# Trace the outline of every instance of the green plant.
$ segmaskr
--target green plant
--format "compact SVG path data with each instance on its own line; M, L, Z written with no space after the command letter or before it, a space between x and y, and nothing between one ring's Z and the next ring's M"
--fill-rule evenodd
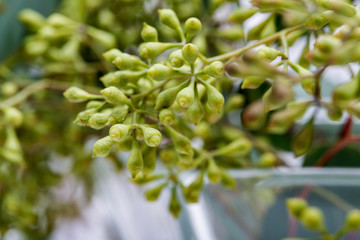
M80 1L64 0L60 13L55 13L46 18L31 10L24 10L19 16L32 32L26 38L22 49L3 64L0 69L1 85L1 158L5 160L3 178L20 173L21 179L4 183L7 187L0 201L5 203L25 198L28 202L20 208L8 208L9 216L4 217L4 232L18 212L29 215L28 220L18 219L18 227L35 234L43 234L28 225L38 224L38 215L34 207L41 196L33 193L34 186L41 186L48 195L52 187L65 177L44 167L54 153L74 158L73 172L90 190L93 181L88 170L92 165L91 155L83 147L91 134L101 136L94 146L93 157L107 156L119 169L123 165L116 152L123 151L131 152L126 164L134 183L143 184L151 182L156 184L145 193L147 200L156 200L164 188L172 188L172 196L169 202L169 210L176 216L180 215L179 192L189 203L198 201L206 177L213 183L220 182L230 188L236 188L236 182L227 169L259 167L263 168L286 165L277 150L291 150L296 157L308 154L314 144L324 139L315 135L314 123L320 109L325 109L330 119L338 121L346 111L349 116L338 142L309 165L326 166L336 154L348 145L360 139L351 132L352 118L360 116L359 99L360 75L353 72L350 63L359 62L359 10L346 0L253 0L251 8L245 8L232 1L161 1L149 13L144 10L141 1ZM323 72L336 65L348 66L353 79L336 87L330 100L322 97ZM294 125L310 107L317 107L311 117L299 131L294 131ZM261 13L267 13L263 21L246 32L242 26ZM185 171L195 171L197 176L190 185L185 185L181 177ZM305 42L300 59L296 59L290 54L300 41ZM300 85L310 100L299 100L295 97L294 87ZM41 76L31 75L33 67L21 68L21 62L30 63L43 71ZM233 9L227 18L218 19L215 15L222 12L225 4ZM85 110L80 104L59 103L63 92L68 101L77 103L86 102ZM46 207L52 219L60 211ZM70 119L77 114L74 123L92 128L80 128L72 124ZM241 115L241 121L233 122L231 115ZM166 170L155 172L156 162ZM160 21L152 16L158 8ZM58 125L64 126L66 134L58 131ZM68 112L61 117L53 112ZM20 183L25 180L28 185L20 187ZM140 15L142 20L131 25ZM51 232L53 226L49 225L46 233ZM74 14L72 9L81 9Z

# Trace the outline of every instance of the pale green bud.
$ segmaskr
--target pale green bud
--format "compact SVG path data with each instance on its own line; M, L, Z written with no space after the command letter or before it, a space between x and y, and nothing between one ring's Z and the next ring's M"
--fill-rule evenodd
M131 102L123 92L117 88L113 86L109 87L108 87L100 91L100 93L104 96L106 101L110 103L115 105L119 105L124 104L131 105Z
M314 47L319 49L322 53L330 53L338 49L342 46L342 41L339 39L331 35L321 35L317 40L315 43Z
M133 179L135 178L142 169L143 167L143 160L140 148L139 147L138 143L135 137L133 137L132 142L132 148L129 156L127 162L127 167Z
M240 40L244 38L244 32L242 26L238 25L232 25L225 28L221 28L217 30L216 31L215 33L217 37L220 37L230 41L236 41Z
M145 178L146 178L155 170L156 164L156 148L148 147L146 147L143 151L143 167L142 172Z
M223 147L219 148L213 152L213 156L217 156L228 155L232 156L236 155L243 156L247 155L250 151L252 147L252 144L248 139L244 138L240 138L238 139L233 141L227 145Z
M318 0L317 2L323 7L333 11L339 14L349 17L353 17L356 13L356 8L350 4L346 3L346 1L340 0Z
M161 92L157 97L155 108L157 110L162 108L166 108L171 106L174 102L176 98L179 91L185 87L185 86L189 83L185 82L181 84L181 85L167 89Z
M160 18L160 21L165 25L177 31L179 31L180 28L181 30L181 26L178 18L176 14L173 10L169 9L162 9L158 10Z
M302 213L307 207L308 206L306 201L304 199L300 198L290 198L286 200L286 203L289 213L296 218L301 218L299 217L303 214Z
M260 100L251 104L243 110L241 116L242 120L242 124L248 129L253 130L257 130L261 128L265 123L266 119L266 115L264 103Z
M131 125L119 124L115 124L117 125L113 125L109 130L109 135L113 141L117 142L121 142L125 137L127 137L131 128Z
M319 14L315 14L310 17L305 24L306 27L313 30L318 30L324 27L330 20L331 15L331 11L327 12L324 12Z
M73 20L61 14L57 13L52 13L47 19L47 23L51 26L56 28L63 27L67 27L67 28L75 24L76 24Z
M345 227L347 230L354 231L360 229L360 211L358 209L354 209L349 212L348 213L346 217L345 223Z
M6 139L4 143L0 149L0 155L8 161L19 164L23 164L24 162L24 158L23 156L21 144L16 134L15 129L11 127L7 127L6 130Z
M169 206L169 210L174 217L178 217L180 215L181 211L181 206L177 197L176 188L177 187L173 187L170 201Z
M166 80L170 77L172 70L168 67L162 64L154 64L147 72L148 76L149 76L153 79L157 81L161 81Z
M222 174L220 169L213 159L209 159L208 164L207 170L208 172L208 177L211 183L212 182L214 184L218 183L221 179Z
M181 134L177 131L170 127L166 126L165 129L167 133L172 140L174 144L175 149L178 153L188 155L193 156L193 151L190 140L188 138Z
M196 125L198 125L201 120L203 119L204 115L204 111L202 105L202 104L199 99L197 94L195 94L195 98L191 105L188 107L187 112L187 117L189 120L191 122Z
M88 123L91 116L97 112L97 109L92 108L85 111L83 111L79 113L74 121L74 123L79 125L82 126L86 126Z
M232 13L228 19L230 21L238 23L242 23L249 18L254 15L257 11L256 9L252 8L239 8L232 12Z
M99 96L90 94L87 92L77 87L73 87L75 86L68 88L63 94L68 101L76 103L77 102L83 102L89 100L102 98Z
M143 71L134 71L122 70L124 71L119 71L111 72L101 77L100 79L106 87L114 86L120 88L130 82L134 82L136 81L144 75L147 73Z
M94 101L89 101L86 105L86 107L87 111L89 109L97 109L103 106L104 104L104 102L103 101L99 101L93 100Z
M42 15L35 11L31 9L25 9L21 11L19 15L19 20L32 28L32 29L37 30L39 29L46 24L46 19Z
M124 121L128 113L129 107L128 105L121 105L123 106L118 106L114 108L113 109L111 113L111 117L113 122L116 123L120 123Z
M333 101L337 106L342 107L346 107L349 103L358 98L359 94L360 84L360 75L348 82L337 86L333 92Z
M197 49L196 45L189 43L190 44L186 44L182 49L182 54L184 59L191 65L193 65L197 58L199 53L198 48Z
M186 201L190 203L194 203L198 202L199 196L201 192L203 184L203 173L202 173L197 176L197 177L189 186L185 187L183 187L183 193Z
M303 225L307 228L311 230L318 231L323 231L324 229L324 219L322 211L319 208L315 207L308 207L303 210L303 211L300 219Z
M100 129L105 127L107 125L110 114L110 112L104 112L102 113L94 113L89 119L87 125L92 128L96 129Z
M195 97L194 85L193 81L189 86L183 89L177 94L176 99L176 100L180 107L184 108L188 108L193 102Z
M11 82L6 82L1 85L1 93L6 99L6 97L10 97L14 95L18 92L18 87L15 83Z
M217 77L224 76L225 72L224 69L224 65L223 63L219 61L214 61L216 62L213 62L209 65L204 68L204 72L209 75L213 77Z
M280 51L276 49L264 46L264 47L259 48L256 53L259 58L263 59L267 59L271 61L275 60L277 57L282 56L280 57L285 57L285 55Z
M145 196L148 201L156 201L159 197L162 191L166 185L167 184L162 184L158 186L147 190L145 193Z
M116 67L122 70L123 69L138 69L139 67L144 68L148 67L148 65L142 61L142 60L135 56L125 53L121 53L120 55L115 58L112 62Z
M235 94L231 96L230 96L226 102L225 107L225 112L229 112L235 110L240 110L243 106L245 102L245 97L243 95L239 94Z
M263 167L265 168L272 167L276 165L277 158L276 157L273 153L267 152L263 154L262 154L260 158L258 163L259 167Z
M242 84L241 83L241 88L244 89L254 89L258 88L261 84L265 82L266 78L267 77L259 76L248 76L246 77L245 77Z
M146 59L154 59L165 51L172 48L180 46L178 45L180 44L170 43L150 42L145 42L147 43L143 43L139 46L139 50L140 56Z
M183 65L185 61L182 55L182 50L179 49L174 51L170 54L169 59L170 62L173 67L179 68Z
M118 49L117 49L114 48L109 50L104 53L103 52L103 56L109 63L113 63L113 62L116 58L121 56L122 54L122 52Z
M108 48L112 48L116 47L117 43L116 37L111 33L98 29L91 27L87 27L87 34L97 41L102 44L106 47Z
M185 32L188 34L193 36L194 35L201 31L201 25L202 25L199 19L194 17L191 18L187 19L185 23Z
M12 107L8 107L8 108L3 109L4 113L4 118L6 122L12 126L17 127L21 126L23 122L24 117L23 116L22 112L20 111L16 108Z
M141 38L142 38L144 42L157 42L158 40L158 34L157 30L153 27L147 24L148 23L143 23L143 27L141 33Z
M207 90L207 102L211 108L213 108L219 113L221 112L225 101L223 96L216 88L209 84L206 84L205 86Z
M94 145L93 153L92 157L103 157L107 156L110 152L114 142L113 141L110 137L111 136L107 136L103 138L96 141Z
M311 149L313 138L314 133L313 124L313 119L311 119L295 136L292 140L291 143L291 147L293 152L296 157L300 156L306 153Z
M159 120L162 124L167 125L173 125L173 124L175 120L175 115L171 110L167 109L164 109L160 111L159 116Z
M150 147L156 147L161 143L162 137L162 136L160 131L154 128L148 127L143 127L142 129L143 131L145 143Z
M224 186L230 189L236 189L236 179L233 177L226 171L222 169L221 173L222 173L221 177L221 181Z
M45 39L32 39L28 41L25 41L24 47L24 51L29 55L34 56L38 56L42 55L48 50L49 46L49 42Z

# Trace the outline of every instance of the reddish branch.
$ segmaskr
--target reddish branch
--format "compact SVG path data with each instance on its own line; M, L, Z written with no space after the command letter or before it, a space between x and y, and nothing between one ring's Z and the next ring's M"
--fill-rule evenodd
M315 165L317 167L322 167L326 165L331 159L331 158L344 148L346 146L351 143L355 142L360 141L360 136L354 136L351 134L352 124L352 118L353 117L349 116L345 125L340 135L340 139L339 140L330 150L326 152L323 156Z

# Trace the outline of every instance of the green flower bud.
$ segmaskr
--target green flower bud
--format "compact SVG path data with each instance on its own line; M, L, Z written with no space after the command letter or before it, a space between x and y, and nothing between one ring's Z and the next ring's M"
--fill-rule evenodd
M119 124L115 124L117 125L113 125L109 130L109 135L113 141L117 142L121 142L125 137L127 137L131 128L131 125Z
M173 125L173 124L175 120L175 115L171 110L167 109L164 109L160 111L159 116L159 120L162 124L167 125Z
M129 156L127 162L127 167L133 179L135 178L142 169L143 167L143 160L140 148L139 147L137 140L135 136L133 136L132 143L132 148Z
M87 110L92 109L96 109L100 108L105 104L103 103L105 102L101 101L91 100L93 101L89 101L86 105L86 108Z
M181 206L177 197L176 188L177 187L173 187L171 195L171 197L169 205L169 210L174 217L178 217L180 215L181 211Z
M171 73L171 69L168 67L162 64L155 64L148 70L147 74L153 79L157 81L161 81L166 80L170 77Z
M37 30L39 29L46 24L46 19L42 15L35 11L31 9L23 9L19 14L19 20L32 28L32 29Z
M98 42L104 45L104 46L108 48L112 48L116 47L117 43L116 37L111 33L98 29L91 27L88 26L87 29L87 34Z
M3 109L4 113L4 118L6 122L12 126L17 127L21 126L23 122L24 117L23 116L22 112L20 111L16 108L12 107L8 107L8 108Z
M61 14L57 13L52 13L47 19L47 23L51 26L55 28L65 27L68 28L71 26L76 25L77 23L71 19Z
M334 121L338 121L342 118L343 110L336 106L332 103L323 103L323 105L326 109L327 110L327 114L330 120ZM356 114L350 106L347 109L350 113L355 115L356 117Z
M358 209L354 209L349 212L348 213L346 217L345 223L345 227L347 230L354 231L360 229L360 211Z
M313 119L311 119L295 136L292 140L291 143L291 147L293 152L296 157L300 156L306 153L311 149L314 132L313 125Z
M131 105L131 102L123 92L117 88L113 86L109 87L108 87L100 91L100 93L104 96L106 101L110 103L115 105L119 105L124 104Z
M308 29L317 30L321 29L322 28L327 24L328 24L331 18L331 13L330 11L328 12L324 12L319 14L315 14L310 17L305 24L305 25Z
M202 173L198 175L198 177L187 187L183 187L183 193L186 201L190 203L194 203L198 202L199 197L202 189L203 183L203 173Z
M174 144L175 149L178 153L188 155L193 156L193 151L190 140L189 139L172 128L167 126L165 126L165 129L167 133L172 140Z
M266 78L267 77L259 76L249 76L245 77L241 85L241 88L244 89L255 89L259 87L259 86L265 82Z
M227 145L223 147L219 148L213 152L213 156L223 156L221 155L230 156L228 155L232 156L236 155L237 156L243 156L247 155L250 151L252 147L252 144L248 139L244 138L240 138L238 139L233 141Z
M114 48L109 50L104 53L103 52L103 57L110 63L112 63L116 58L121 56L123 53L118 49L117 49Z
M118 123L120 123L124 121L128 113L129 108L128 105L122 105L124 106L120 106L113 108L112 112L110 116L113 123L113 124Z
M150 147L157 147L160 143L162 139L162 136L160 131L154 128L148 127L142 127L142 131L143 129L145 143Z
M207 90L207 102L211 108L215 109L219 114L221 112L225 101L223 96L216 88L209 84L205 82L204 83Z
M204 115L204 111L202 105L202 104L199 99L197 92L195 94L195 98L193 102L189 107L187 110L187 116L190 122L195 123L193 124L198 125L201 120L203 119Z
M148 23L143 23L143 27L141 33L141 38L142 38L144 42L157 42L158 40L158 34L157 30L153 27L147 24Z
M349 103L358 98L359 94L360 84L360 76L357 76L349 82L337 86L333 92L333 101L337 107L346 107Z
M315 43L314 47L319 49L322 53L330 53L338 49L342 46L342 41L339 39L331 35L321 35L317 40Z
M88 123L91 116L97 112L97 109L91 108L93 109L90 109L83 111L79 113L74 121L74 123L79 125L82 126L86 126Z
M286 203L289 213L296 218L300 218L300 217L305 209L308 207L307 203L304 199L300 198L290 198L286 200Z
M240 110L243 106L245 102L245 97L243 95L239 94L233 94L235 95L230 96L226 102L226 104L224 108L226 113L234 110Z
M176 161L177 159L177 155L175 151L173 150L175 149L163 149L159 154L159 158L163 163L167 165L168 164L170 164Z
M23 164L25 163L22 150L21 144L16 134L15 129L11 127L7 127L6 130L6 139L3 145L0 149L0 155L6 159L8 161L19 164Z
M18 87L15 83L11 82L6 82L1 85L1 93L5 98L10 97L14 95L18 92Z
M161 23L177 31L177 32L183 39L183 34L181 26L178 18L176 14L173 10L169 9L161 9L159 10L158 10L160 18Z
M96 113L92 114L92 115L89 119L87 125L92 128L97 129L101 129L105 127L107 125L110 114L110 112L104 112L102 113Z
M145 192L145 196L148 201L156 201L159 197L162 191L167 184L165 183L163 184L162 184L154 188L149 189Z
M222 169L221 172L222 172L221 179L222 184L226 187L230 189L236 189L236 179L229 174L226 170Z
M182 66L183 66L185 60L184 59L182 55L182 50L179 49L174 51L170 54L169 59L170 62L173 67L180 68Z
M223 63L219 61L214 61L216 62L213 62L209 65L204 68L204 72L209 75L213 77L217 77L224 76L225 72L224 69L224 65Z
M271 61L275 60L277 57L282 56L280 57L285 57L285 55L280 51L276 49L264 46L264 47L259 48L256 53L259 58L263 59L267 59Z
M33 56L38 56L42 55L48 50L49 46L49 42L45 39L31 39L27 41L26 40L24 46L24 50L28 55Z
M316 2L320 3L321 6L325 8L333 11L339 14L343 15L347 17L353 17L356 13L356 8L350 4L346 3L346 1L340 0L319 0Z
M205 104L204 109L205 117L205 121L211 124L213 124L217 122L221 119L222 115L221 113L220 113L215 109L209 106L209 104Z
M244 38L244 32L242 26L238 25L232 25L225 28L221 28L217 30L216 31L215 33L217 37L223 38L230 41L236 41L240 40Z
M292 87L289 80L280 78L274 81L272 85L268 90L263 96L263 101L265 105L265 111L269 111L280 108L290 102L293 98L293 92Z
M180 45L175 43L170 43L150 42L145 42L147 43L143 43L139 46L139 50L140 56L146 59L154 59L165 51L172 48L177 47L181 46Z
M199 53L198 48L197 49L196 45L189 43L190 44L186 44L182 49L182 54L184 59L191 65L193 65L197 58Z
M185 23L185 29L186 33L192 36L200 32L201 28L202 25L200 20L198 18L192 17L188 19L187 19Z
M303 210L303 211L300 219L303 225L307 228L311 230L318 231L323 231L324 229L324 223L323 214L321 210L319 208L315 207L308 207Z
M122 69L138 69L139 67L144 68L148 67L148 65L142 61L142 60L137 57L126 53L122 53L113 60L112 62L117 68Z
M249 18L254 15L257 11L256 9L252 8L239 8L232 12L232 13L228 19L230 21L235 22L240 24L242 23Z
M154 172L156 165L156 148L148 147L146 147L143 151L143 163L144 165L142 171L143 175L147 178L150 174Z
M241 115L242 123L247 129L252 130L257 130L261 128L265 123L266 119L265 107L263 102L260 100L251 104L242 111Z
M77 87L73 87L75 86L68 88L63 94L68 101L76 103L77 102L83 102L88 100L97 99L101 99L101 96L93 95Z
M259 160L258 165L260 167L262 167L267 168L272 167L276 165L277 158L276 157L273 153L268 152L263 154L262 154Z
M188 108L193 102L195 97L194 85L194 81L192 81L188 86L180 91L176 96L176 100L180 107L184 108Z
M125 85L130 82L134 82L136 81L144 75L147 73L144 71L134 71L122 70L124 71L119 71L111 72L101 77L100 79L106 87L114 86L120 88L121 88Z
M294 71L298 73L301 78L300 81L300 83L302 87L308 94L313 95L314 95L315 89L315 83L314 74L310 71L306 69L299 65L289 61L289 64Z
M110 137L111 136L107 136L105 137L100 139L95 142L94 146L93 153L92 157L103 157L107 156L110 152L114 142L113 141Z
M214 184L218 183L221 179L222 175L222 173L220 169L213 159L209 159L208 164L207 170L208 174L208 177L211 183L212 182Z
M178 86L173 87L165 90L160 93L157 97L156 103L155 105L155 109L158 110L158 109L170 107L174 102L180 90L184 88L188 83L186 81Z

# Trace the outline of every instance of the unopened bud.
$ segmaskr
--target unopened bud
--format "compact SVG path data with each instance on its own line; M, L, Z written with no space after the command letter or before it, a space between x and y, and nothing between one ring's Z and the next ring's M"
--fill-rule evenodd
M191 105L188 107L187 112L187 118L188 118L190 122L195 123L193 124L198 125L201 120L203 119L204 115L204 111L201 103L198 97L198 94L195 94L195 98Z
M102 98L98 96L90 94L87 92L77 87L73 87L75 86L68 88L63 94L68 101L76 103L77 102L83 102L89 100Z
M110 63L112 63L116 58L121 56L122 54L122 52L118 49L117 49L114 48L109 50L104 53L103 52L103 57Z
M190 203L194 203L198 202L199 196L201 192L203 184L203 175L202 173L198 175L198 176L189 186L185 187L183 187L183 191L184 195L186 201Z
M354 209L349 212L348 213L346 217L345 223L345 227L347 230L354 231L360 229L360 211L358 209Z
M242 120L242 124L248 129L253 130L257 130L261 128L265 123L266 119L265 107L263 102L260 100L251 104L247 107L244 110L241 115Z
M143 151L143 167L142 172L145 178L147 178L150 174L154 172L156 165L156 148L148 147L146 147Z
M236 179L229 174L226 170L222 170L221 173L222 173L221 177L221 181L224 186L230 189L235 189L236 187Z
M142 129L143 131L145 143L150 147L157 147L160 143L162 139L162 135L161 135L160 131L154 128L148 127L143 127Z
M213 62L209 65L204 68L204 72L209 75L213 77L219 77L224 75L225 73L224 69L224 65L223 63L219 61L214 61L216 62Z
M182 55L182 50L179 49L174 51L170 54L169 59L170 62L173 67L180 68L182 66L183 66L185 60L184 59Z
M225 112L229 112L235 110L240 110L243 106L245 102L245 97L243 95L239 94L235 94L231 96L230 96L226 102L225 107Z
M142 38L144 42L157 42L158 40L158 34L157 30L153 27L147 24L148 23L143 23L143 27L141 33L141 38Z
M300 198L290 198L286 200L286 203L289 213L296 218L301 218L299 217L303 214L302 213L307 207L308 206L306 201L304 199Z
M25 9L20 12L19 17L20 21L24 23L29 26L35 30L39 29L46 24L46 19L42 15L35 11L31 9Z
M340 0L320 0L316 2L319 2L321 6L325 8L333 11L339 14L343 15L347 17L353 17L356 13L356 8L350 4L346 3L346 1Z
M161 81L166 80L170 77L171 73L171 69L168 67L162 64L155 64L148 70L147 74L153 79L157 81Z
M250 151L252 147L252 144L248 139L244 138L240 138L238 139L233 141L227 145L218 149L214 151L213 155L215 156L230 155L230 156L237 155L242 156L247 155Z
M96 141L94 145L93 153L92 157L102 157L107 156L110 152L114 142L113 141L110 137L111 136L107 136L103 138Z
M159 10L158 10L160 18L161 23L177 31L179 34L183 32L182 31L180 23L178 18L176 14L173 10L169 9L161 9Z
M325 26L330 20L331 13L330 11L328 12L324 12L319 14L315 14L310 17L305 24L306 27L313 30L318 30Z
M147 64L137 57L126 53L121 53L120 55L115 58L112 62L116 67L122 70L123 69L138 69L139 67L143 68L148 67Z
M171 195L171 197L169 205L169 210L174 217L178 217L180 215L181 211L181 206L177 197L176 188L177 187L173 187Z
M117 105L125 104L129 105L131 104L130 101L122 91L117 88L113 86L109 87L108 87L100 91L100 93L104 96L106 101L112 104Z
M244 89L255 89L259 87L259 86L265 82L266 78L267 77L259 76L248 76L246 77L245 77L242 84L241 83L241 88Z
M137 140L135 137L133 137L132 142L132 148L129 156L127 162L127 168L129 171L133 179L135 178L142 169L143 167L143 160L140 148L139 147Z
M167 127L166 125L165 129L167 133L172 140L174 144L175 150L179 153L187 155L193 155L193 151L190 140L188 138L181 134L177 131L170 127Z
M276 49L264 46L259 49L258 49L256 53L259 58L263 59L267 59L271 61L275 60L276 58L280 56L283 57L285 56L282 52Z
M313 119L311 119L295 136L292 140L291 143L291 147L293 152L296 157L300 156L306 153L311 149L313 138L314 133L313 124Z
M238 23L242 23L253 15L257 12L257 10L253 8L239 8L232 12L232 13L228 19L230 21Z
M220 169L213 159L209 159L208 164L207 170L208 172L208 177L211 182L215 184L219 182L221 179L222 174Z
M268 152L263 154L262 154L260 158L258 163L259 167L262 167L267 168L272 167L276 165L277 158L276 157L273 153Z
M113 141L117 142L121 142L125 137L127 137L131 128L131 125L120 124L116 124L111 127L109 131L109 135Z
M319 208L315 207L308 207L303 210L303 211L300 219L304 226L309 229L311 230L318 231L323 231L324 229L324 220L322 211Z
M157 97L156 103L155 105L155 109L158 110L158 109L170 107L174 102L180 90L184 88L184 87L189 83L185 82L184 83L178 86L173 87L165 90L160 93Z
M104 112L102 113L94 113L89 119L87 125L92 128L97 129L101 129L105 127L107 125L110 114L110 112Z
M342 43L343 42L339 39L331 35L321 35L317 40L314 46L314 47L319 49L322 53L330 53L335 50L339 49L340 46L341 48Z
M4 120L9 124L12 126L17 127L21 126L23 122L24 117L23 116L22 112L20 111L16 108L12 107L8 107L3 110L4 112Z
M175 115L171 110L167 109L164 109L160 111L159 116L159 120L162 124L167 125L173 125L175 119Z
M97 110L93 108L91 109L90 109L83 111L79 113L74 121L74 123L79 125L82 126L86 126L88 123L92 115L96 113L97 111Z
M195 96L194 86L194 82L191 82L187 87L183 89L177 94L176 99L178 104L183 108L187 108L193 103Z
M192 18L187 19L185 23L185 29L186 33L193 36L194 35L201 31L201 25L202 25L199 19L197 18L192 17Z
M197 58L199 53L198 49L194 44L188 43L190 44L187 44L183 47L182 52L183 58L191 65L193 65Z
M166 185L167 184L162 184L154 188L149 189L145 192L145 196L148 201L156 201L159 197L162 191Z
M178 47L179 45L180 44L170 43L151 42L145 42L147 43L142 43L139 47L139 52L141 56L142 57L146 59L154 59L165 51L171 48Z
M216 31L215 33L217 37L223 38L230 41L238 41L244 38L244 32L242 26L238 25L232 25L225 28L221 28Z
M207 92L207 102L211 108L213 108L219 113L221 112L225 101L223 96L216 88L209 84L207 84L205 85Z
M17 93L18 91L18 86L13 82L6 82L1 85L1 96L2 94L5 98L10 97Z

